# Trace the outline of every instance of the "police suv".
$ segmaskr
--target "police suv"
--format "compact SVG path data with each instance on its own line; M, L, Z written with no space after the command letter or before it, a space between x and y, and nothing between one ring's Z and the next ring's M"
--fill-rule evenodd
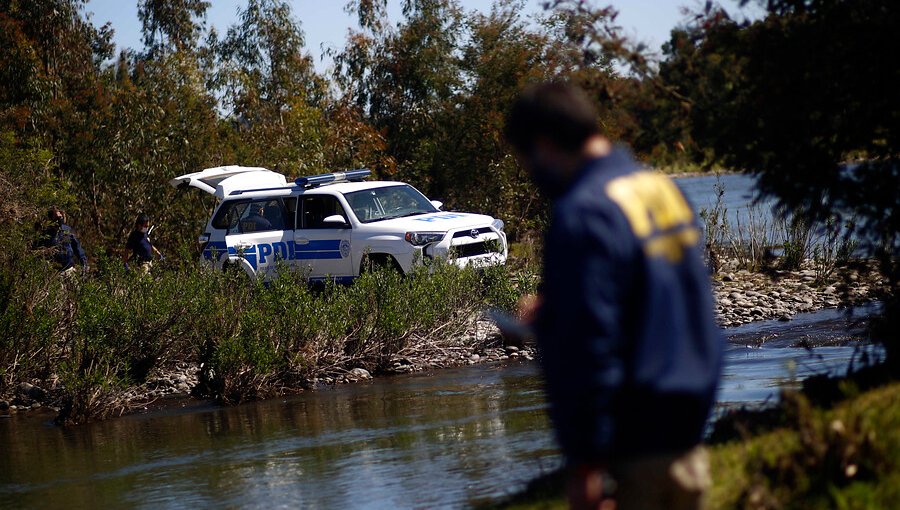
M352 280L372 264L390 265L408 273L417 262L427 264L436 258L444 258L462 266L471 264L477 267L506 263L507 243L502 221L485 215L441 211L441 202L431 201L409 184L390 181L366 181L369 169L302 177L290 184L282 174L258 167L222 166L180 176L169 182L176 187L194 187L215 195L219 202L200 239L203 259L218 268L240 267L249 274L269 279L279 260L308 273L310 279Z

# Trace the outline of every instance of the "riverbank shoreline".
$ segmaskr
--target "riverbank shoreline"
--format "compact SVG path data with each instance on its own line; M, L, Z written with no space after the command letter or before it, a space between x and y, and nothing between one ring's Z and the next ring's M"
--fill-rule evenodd
M776 320L789 321L797 313L859 305L880 298L888 288L874 261L858 261L839 269L825 280L812 261L806 261L798 271L774 270L756 273L738 269L736 260L725 260L719 274L712 278L717 320L721 327L727 328L762 320ZM537 354L533 346L507 346L495 325L485 315L470 318L468 329L460 336L438 344L418 345L413 349L402 350L392 357L389 368L374 375L362 367L331 371L305 383L302 387L282 389L281 395L296 393L317 387L361 382L383 375L403 374L483 363L494 363L514 359L533 359ZM198 396L200 365L192 362L175 361L159 369L144 383L115 392L118 410L115 416L144 411L163 401L182 398L194 398L198 401L209 401L208 397ZM45 381L20 382L12 394L0 396L0 417L42 409L58 412L64 404L65 393L56 379Z
M853 383L853 389L842 391L841 397L822 401L807 392L792 392L780 408L744 415L742 427L734 438L707 443L711 466L712 482L703 507L711 510L738 508L832 508L835 501L867 501L870 508L895 508L898 501L896 488L900 478L900 472L893 461L900 452L900 436L891 432L900 428L900 384L894 379L878 377L880 384L868 387L852 377L823 380L835 387ZM566 474L560 469L545 474L529 482L524 490L500 501L476 507L483 509L507 510L568 509L564 493ZM749 427L755 419L759 426ZM773 412L779 417L772 423Z

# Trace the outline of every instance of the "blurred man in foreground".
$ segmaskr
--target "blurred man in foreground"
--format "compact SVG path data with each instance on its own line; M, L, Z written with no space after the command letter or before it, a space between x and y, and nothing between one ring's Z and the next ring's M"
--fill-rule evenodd
M506 136L538 188L552 202L551 221L545 236L543 278L539 295L523 302L520 313L533 326L539 344L553 423L569 470L568 494L571 508L666 509L698 509L710 481L707 455L700 445L705 423L712 408L721 368L723 343L714 320L711 291L701 253L699 228L693 212L671 179L640 167L627 150L615 147L599 133L594 107L579 89L563 83L547 83L526 90L516 101L507 117Z

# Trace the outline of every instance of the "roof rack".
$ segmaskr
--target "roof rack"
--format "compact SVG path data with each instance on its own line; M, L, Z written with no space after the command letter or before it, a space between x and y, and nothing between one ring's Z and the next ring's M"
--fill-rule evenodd
M295 184L301 187L308 188L317 187L323 185L341 182L357 181L361 181L370 176L372 172L368 169L359 169L343 172L338 172L322 174L312 176L300 177L295 180Z
M267 191L274 191L287 189L291 189L295 187L295 185L288 185L286 186L282 186L263 188L259 188L240 190L235 190L230 193L229 196L233 196L240 195L247 193Z

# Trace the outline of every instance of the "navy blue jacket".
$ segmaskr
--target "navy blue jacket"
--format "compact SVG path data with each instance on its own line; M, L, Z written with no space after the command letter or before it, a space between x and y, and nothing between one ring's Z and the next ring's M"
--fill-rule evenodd
M87 257L73 229L66 224L61 224L52 226L44 231L40 239L37 244L38 247L47 248L53 248L53 259L61 271L66 270L74 266L76 259L83 267L87 267Z
M138 262L150 262L153 258L152 246L146 233L134 229L130 234L126 244L126 249L131 250L131 254L129 259Z
M592 161L582 169L569 189L554 202L544 247L543 304L535 324L554 424L563 453L572 462L612 461L618 458L684 451L699 443L714 400L722 365L723 339L715 323L709 277L702 258L699 228L694 213L670 178L639 168L628 152L618 147L609 156Z

